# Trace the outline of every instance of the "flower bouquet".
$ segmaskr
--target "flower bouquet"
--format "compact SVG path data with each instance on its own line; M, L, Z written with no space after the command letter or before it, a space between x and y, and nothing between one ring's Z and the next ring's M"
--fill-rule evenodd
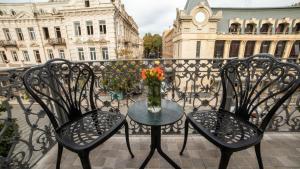
M153 113L157 113L160 112L161 108L161 83L164 78L164 73L163 69L159 67L154 67L156 68L144 69L142 71L142 75L141 73L142 78L145 82L148 87L148 93L147 97L148 111Z

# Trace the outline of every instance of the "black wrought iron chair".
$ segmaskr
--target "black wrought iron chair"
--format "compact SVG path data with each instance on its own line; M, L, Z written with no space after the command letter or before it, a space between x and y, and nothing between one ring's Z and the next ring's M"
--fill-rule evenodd
M24 73L23 80L26 89L30 94L41 106L48 116L54 128L56 139L58 143L58 152L56 169L59 169L62 153L64 147L78 154L84 169L90 169L91 167L89 156L89 152L96 147L104 142L125 126L126 143L132 158L134 157L130 148L128 133L128 124L125 118L125 116L118 112L112 112L96 109L94 94L94 86L95 76L92 70L88 65L81 63L75 63L61 59L56 59L49 61L42 66L31 68Z
M260 144L265 130L269 125L270 121L276 113L280 113L280 108L284 103L298 88L300 84L300 70L299 66L293 64L280 62L270 55L266 54L259 54L245 59L237 59L230 61L222 68L220 73L222 78L223 94L221 104L218 110L195 110L187 115L185 123L185 133L183 146L180 155L182 155L186 145L188 135L189 123L198 132L215 145L221 150L221 157L219 165L219 169L226 169L230 158L233 152L241 151L255 145L256 155L260 169L263 169Z

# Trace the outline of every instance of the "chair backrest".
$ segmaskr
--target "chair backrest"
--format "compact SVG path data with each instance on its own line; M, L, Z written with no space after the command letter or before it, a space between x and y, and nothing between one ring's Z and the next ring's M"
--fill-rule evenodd
M255 124L263 131L265 130L273 116L283 103L296 91L300 84L300 69L298 65L289 63L285 63L275 59L272 55L266 54L259 54L257 55L243 59L236 59L228 62L221 70L221 74L223 90L223 95L220 107L220 109L224 109L232 112L241 118L248 121L255 118Z
M44 65L32 68L26 71L23 76L23 82L26 89L29 93L41 106L49 117L51 122L55 129L67 122L76 120L81 117L84 112L90 109L95 109L93 92L94 80L94 74L92 70L88 65L81 63L75 63L62 59L54 59L45 63Z

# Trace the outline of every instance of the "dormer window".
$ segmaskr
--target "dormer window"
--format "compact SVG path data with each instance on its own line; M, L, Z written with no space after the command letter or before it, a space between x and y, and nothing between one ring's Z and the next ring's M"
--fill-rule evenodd
M247 34L255 34L256 32L256 25L253 23L248 23L246 27L245 32Z
M11 14L14 15L16 15L16 12L13 10L11 10Z
M241 30L241 25L238 23L232 23L229 29L229 32L235 34L239 34Z
M272 24L268 23L264 23L261 28L260 31L261 34L270 34L272 30Z
M85 7L90 7L90 3L89 0L84 0L85 2Z
M289 24L287 23L280 23L276 29L276 34L281 34L288 33L289 29Z
M294 28L294 31L293 32L297 34L299 34L300 32L300 22L296 24Z

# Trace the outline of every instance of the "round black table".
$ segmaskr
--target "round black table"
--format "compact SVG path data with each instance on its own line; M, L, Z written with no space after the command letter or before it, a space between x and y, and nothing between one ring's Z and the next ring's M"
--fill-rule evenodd
M138 101L129 107L128 111L128 115L131 119L137 123L144 125L151 126L151 144L150 148L151 148L149 155L146 158L142 164L140 168L145 168L145 167L153 155L155 151L156 148L158 152L158 153L170 163L174 168L179 169L181 168L161 150L161 126L169 125L175 123L182 118L183 114L183 109L180 105L175 102L174 102L167 100L162 100L162 108L161 112L157 113L154 113L148 112L147 108L147 104L146 100L142 100L144 101Z

